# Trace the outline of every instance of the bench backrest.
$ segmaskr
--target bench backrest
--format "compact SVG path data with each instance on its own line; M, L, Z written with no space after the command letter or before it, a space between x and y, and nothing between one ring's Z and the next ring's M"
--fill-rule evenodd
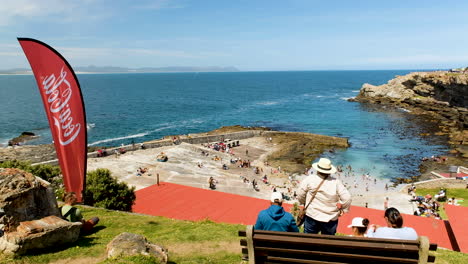
M428 254L430 250L437 250L437 244L430 244L427 237L422 236L417 240L404 240L350 237L346 236L336 236L272 231L254 230L252 226L247 226L246 231L239 231L239 236L246 238L241 240L242 254L248 255L249 263L342 263L426 263L435 261L435 257Z

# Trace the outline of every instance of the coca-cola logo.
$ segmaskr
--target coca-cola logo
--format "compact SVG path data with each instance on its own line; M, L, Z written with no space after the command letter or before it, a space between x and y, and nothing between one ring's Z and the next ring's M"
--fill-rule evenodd
M46 108L50 113L54 120L54 125L57 129L58 133L58 140L61 145L65 146L73 142L79 134L82 126L78 123L74 123L74 118L69 102L72 97L72 91L70 83L66 78L68 73L62 68L58 78L53 74L45 77L42 82L44 95L45 95L47 106Z

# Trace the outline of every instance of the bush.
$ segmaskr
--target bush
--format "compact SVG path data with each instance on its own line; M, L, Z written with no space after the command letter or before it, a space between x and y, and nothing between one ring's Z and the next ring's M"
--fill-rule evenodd
M0 168L17 168L25 171L30 172L31 166L29 162L23 161L13 160L9 160L0 163Z
M135 187L129 187L126 183L117 181L117 179L111 176L111 172L107 169L96 169L98 170L87 172L86 187L83 198L84 204L92 206L102 207L107 209L127 211L131 211L132 206L136 198L134 191L135 191Z

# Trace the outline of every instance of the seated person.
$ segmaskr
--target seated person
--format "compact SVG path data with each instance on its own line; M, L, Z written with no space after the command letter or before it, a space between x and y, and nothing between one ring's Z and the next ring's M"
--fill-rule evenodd
M65 205L62 206L61 211L63 218L71 222L80 222L83 224L82 227L82 232L86 233L90 231L99 221L99 217L94 217L86 221L84 220L80 210L77 208L73 206L77 202L77 198L75 193L73 192L69 192L64 195L64 199Z
M403 218L400 213L396 208L391 207L386 210L384 216L387 223L387 227L379 227L375 225L371 225L367 233L367 237L382 238L393 239L416 240L418 239L418 235L414 229L410 227L403 227Z
M369 220L366 218L359 217L355 217L350 225L348 225L348 228L352 228L353 234L350 236L361 237L367 237L366 232L369 224Z
M436 199L434 200L440 201L445 200L445 191L442 187L439 192L438 191L438 195L437 193L434 198Z
M413 198L409 201L413 202L417 202L425 200L424 199L424 197L422 196L413 196Z

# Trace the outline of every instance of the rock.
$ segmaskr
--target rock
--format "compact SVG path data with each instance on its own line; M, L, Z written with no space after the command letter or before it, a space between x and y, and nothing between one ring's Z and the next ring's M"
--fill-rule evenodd
M0 215L0 225L5 233L0 239L0 252L11 254L23 254L32 249L38 249L56 246L60 244L73 242L77 240L81 229L81 223L71 223L60 218L60 214L53 190L49 187L49 183L27 172L17 169L5 168L0 168L0 208L2 209Z
M130 233L124 232L119 235L112 240L107 246L107 258L115 258L123 256L143 255L148 256L152 256L159 260L161 264L162 263L167 263L168 259L168 250L160 246L155 244L149 243L145 237L141 235Z
M0 224L6 225L8 231L16 231L16 227L23 221L28 221L42 218L51 215L60 216L54 192L49 186L48 182L36 177L30 173L18 169L8 168L0 168L0 207L4 212L4 216L0 216Z
M32 132L22 132L20 136L16 137L9 141L8 140L8 145L11 146L17 145L21 143L25 142L33 139L38 137Z
M16 232L7 232L0 240L0 251L6 254L12 254L19 255L24 254L31 249L39 249L48 248L63 244L75 242L79 237L82 224L81 222L69 222L56 216L48 216L41 219L22 222L19 225Z

